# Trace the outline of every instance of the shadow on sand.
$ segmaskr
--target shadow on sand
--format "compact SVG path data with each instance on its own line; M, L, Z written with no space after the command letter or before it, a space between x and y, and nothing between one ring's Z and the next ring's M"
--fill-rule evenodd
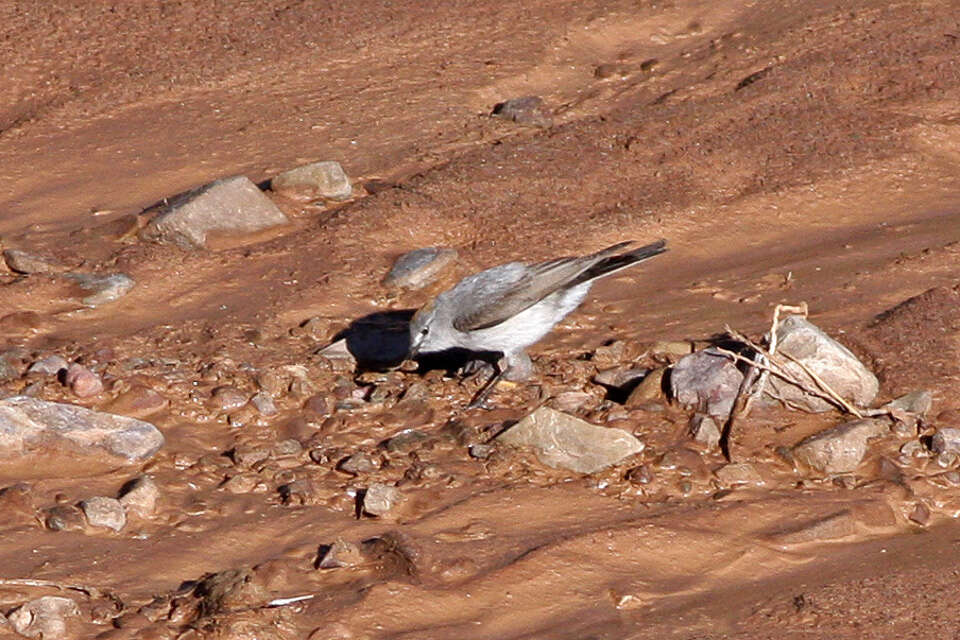
M409 324L416 310L410 309L377 312L354 320L348 327L333 337L332 343L345 339L347 349L358 363L357 371L381 371L398 367L408 356L410 344ZM418 372L423 372L435 369L442 369L450 373L457 372L469 362L477 359L495 363L500 354L476 353L463 349L452 349L443 352L417 355L416 361L419 365Z

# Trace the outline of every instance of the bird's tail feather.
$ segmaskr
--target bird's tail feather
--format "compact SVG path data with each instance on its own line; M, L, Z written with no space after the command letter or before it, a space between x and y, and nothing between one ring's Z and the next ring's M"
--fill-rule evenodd
M658 241L619 255L608 255L630 244L630 242L619 243L601 251L598 255L608 254L603 258L578 276L571 286L591 281L601 277L609 275L667 251L666 246L666 240L662 239Z

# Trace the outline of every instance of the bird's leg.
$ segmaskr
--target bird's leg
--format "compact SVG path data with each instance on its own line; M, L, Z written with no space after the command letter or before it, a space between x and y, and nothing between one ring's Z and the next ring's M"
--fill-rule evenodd
M505 369L502 363L505 359L493 364L494 373L484 386L476 393L471 401L467 406L468 409L479 408L488 408L485 402L499 381L503 378L505 373L509 369Z
M504 374L504 379L514 382L526 381L532 377L534 373L534 366L530 358L524 350L512 353L506 353L503 359L506 365L502 367Z
M490 375L494 375L496 371L495 365L488 360L480 358L476 358L466 362L457 373L458 377L465 378L472 376Z

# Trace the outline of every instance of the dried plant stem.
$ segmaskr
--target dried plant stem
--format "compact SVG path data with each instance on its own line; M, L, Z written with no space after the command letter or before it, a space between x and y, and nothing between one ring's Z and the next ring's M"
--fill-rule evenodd
M0 578L0 586L55 588L64 591L77 591L83 593L88 596L95 598L107 595L106 593L96 588L77 585L59 583L54 581L35 579L14 579Z
M837 394L832 388L808 367L787 354L780 354L774 355L742 334L728 327L731 336L738 340L743 342L759 353L763 355L769 364L754 361L734 352L720 349L722 353L739 361L745 362L783 379L810 394L825 400L860 418L864 417L862 413ZM797 364L820 388L815 387L799 379L786 371L785 363L780 356L784 356L791 361Z

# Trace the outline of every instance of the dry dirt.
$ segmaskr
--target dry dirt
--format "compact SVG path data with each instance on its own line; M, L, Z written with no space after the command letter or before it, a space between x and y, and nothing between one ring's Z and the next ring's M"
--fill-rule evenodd
M790 467L774 451L841 420L837 414L807 416L772 408L756 411L737 430L730 451L760 469L764 486L728 490L712 474L724 458L690 448L686 411L662 401L627 411L589 380L603 366L655 363L651 343L704 339L730 325L758 337L777 303L808 302L812 320L849 346L881 377L881 401L918 388L935 394L926 427L960 425L960 3L803 0L448 2L166 2L20 2L0 1L0 176L0 243L91 271L123 271L138 284L120 301L86 310L59 276L0 273L0 350L16 354L22 366L54 353L94 368L106 382L104 393L80 400L50 376L25 375L3 382L0 389L144 417L163 431L167 445L146 467L80 476L63 455L28 474L0 465L3 487L26 479L27 497L5 499L0 518L0 614L45 594L69 595L81 606L66 633L73 638L736 639L958 638L960 494L932 459L898 457L895 437L876 444L856 474L826 479ZM671 252L595 286L587 302L532 352L541 373L534 382L496 391L494 411L463 409L475 387L439 373L337 371L314 352L353 321L379 311L415 309L431 292L389 292L379 282L399 253L440 244L460 250L459 275L508 260L545 258L666 237ZM338 159L360 188L354 201L334 206L305 206L273 196L293 222L273 233L194 252L129 239L137 213L158 200L223 176L244 173L257 183L299 163ZM550 469L523 452L500 450L480 461L467 448L558 394L572 389L592 395L581 416L631 430L647 443L646 451L608 471L582 476ZM142 471L161 489L158 510L113 533L87 527L49 532L38 519L45 509L108 495ZM525 126L489 116L496 102L528 94L543 97L551 126ZM376 482L395 483L406 500L385 518L357 515L355 495ZM277 416L225 406L212 391L228 385L248 397L263 387L276 391ZM345 568L315 567L337 540L356 546ZM595 349L622 340L627 351L605 365ZM407 427L423 432L421 441L383 444ZM348 474L340 463L358 451L368 466ZM919 502L933 512L925 526L908 519ZM270 609L272 599L303 595L313 598ZM639 485L631 472L644 464L653 481ZM164 401L144 409L148 388Z

